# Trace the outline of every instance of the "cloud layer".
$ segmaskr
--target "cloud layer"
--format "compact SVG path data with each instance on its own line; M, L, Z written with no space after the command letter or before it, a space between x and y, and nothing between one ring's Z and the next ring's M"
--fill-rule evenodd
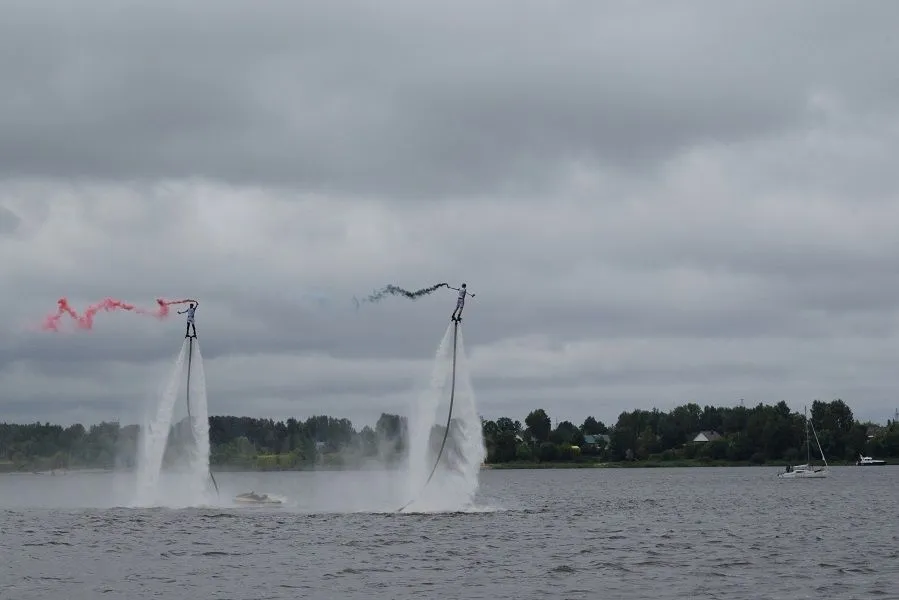
M125 4L98 0L76 9L36 2L15 4L0 24L0 70L5 90L0 107L0 270L7 293L0 297L0 420L92 421L129 415L153 393L178 349L183 323L123 314L100 314L92 333L50 334L36 330L61 295L80 307L109 295L152 307L155 297L199 297L198 319L213 412L281 417L326 413L371 423L381 411L402 411L427 373L455 300L448 290L413 302L394 297L356 311L351 300L389 283L411 288L466 281L477 296L466 308L465 337L481 413L519 417L542 405L556 418L615 420L621 410L686 403L787 402L796 409L816 398L843 397L862 417L883 421L895 409L899 253L897 183L892 163L899 146L898 83L888 76L899 54L890 26L899 14L894 4L796 6L699 2L677 7L599 2L454 4L441 11L410 2L271 3L251 9L241 2Z

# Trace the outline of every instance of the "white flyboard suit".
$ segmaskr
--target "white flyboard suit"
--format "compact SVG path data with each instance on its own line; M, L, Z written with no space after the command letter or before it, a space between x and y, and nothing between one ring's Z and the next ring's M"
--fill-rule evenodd
M451 317L451 320L460 322L466 296L467 295L473 297L476 295L467 292L466 283L462 283L461 288L453 288L448 285L449 289L457 290L459 292L456 307Z
M189 337L197 338L195 323L195 312L198 305L198 301L193 301L185 311L178 311L178 314L187 314L186 323L186 332L185 337L191 338ZM191 330L193 331L193 335L191 335Z

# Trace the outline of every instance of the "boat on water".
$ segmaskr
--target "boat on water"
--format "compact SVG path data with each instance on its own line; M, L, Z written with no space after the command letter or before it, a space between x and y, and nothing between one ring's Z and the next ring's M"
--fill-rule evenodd
M804 465L787 466L785 471L778 474L778 477L786 479L801 478L826 478L829 474L827 467L815 467L808 464L802 464Z
M262 504L282 504L282 500L272 497L267 494L257 494L253 491L247 493L239 494L235 497L234 501L241 504L253 504L257 505Z
M883 466L887 464L884 460L880 459L875 459L871 457L860 455L859 454L859 458L856 462L856 466Z
M788 465L783 472L778 473L778 478L787 479L826 478L829 474L829 469L828 465L813 425L808 415L807 406L805 410L806 432L807 462L805 464L793 466ZM810 449L810 443L812 434L814 437L824 466L816 466L812 465Z

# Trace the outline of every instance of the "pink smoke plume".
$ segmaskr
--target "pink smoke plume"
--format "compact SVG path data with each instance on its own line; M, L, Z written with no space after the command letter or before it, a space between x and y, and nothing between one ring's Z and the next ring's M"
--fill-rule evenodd
M169 315L169 309L171 305L183 304L196 301L191 299L167 300L160 298L156 300L158 307L154 310L145 309L113 298L107 298L86 308L83 314L79 315L70 305L65 296L57 301L58 307L57 311L47 316L41 328L46 331L59 331L60 322L65 315L69 315L75 322L79 329L92 330L95 316L100 311L110 312L118 310L123 310L162 319Z

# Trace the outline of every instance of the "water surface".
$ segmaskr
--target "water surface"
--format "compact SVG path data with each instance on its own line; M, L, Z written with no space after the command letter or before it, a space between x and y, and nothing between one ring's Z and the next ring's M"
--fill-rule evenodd
M679 598L776 599L825 598L899 598L899 500L899 468L843 467L824 480L778 480L771 468L484 471L476 506L461 512L389 513L406 490L386 473L218 473L222 505L190 508L129 508L118 505L130 479L112 474L2 475L0 484L0 599L176 599L421 598L569 598L670 599ZM252 489L285 498L284 506L245 508L229 505L233 494Z

